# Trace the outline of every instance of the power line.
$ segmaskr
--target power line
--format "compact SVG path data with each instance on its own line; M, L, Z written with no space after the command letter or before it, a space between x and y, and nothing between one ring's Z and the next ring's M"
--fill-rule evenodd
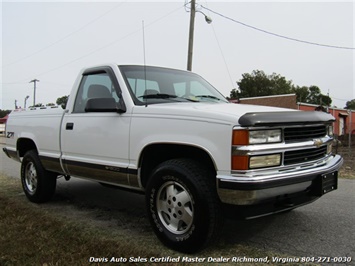
M202 8L207 10L217 15L234 22L246 27L262 32L266 34L285 39L292 41L303 43L311 45L321 46L323 47L340 49L355 50L355 48L354 47L334 46L335 45L322 44L308 41L294 38L278 34L268 31L259 28L245 23L234 19L217 12L201 5Z
M107 44L92 51L86 54L68 62L41 73L35 75L37 76L41 76L45 74L49 73L64 67L70 64L80 60L91 55L104 49L115 44L120 41L129 37L137 33L142 31L142 27L136 30ZM164 19L174 13L183 8L183 6L179 6L179 7L166 14L159 18L153 21L145 26L146 30L148 28L159 21ZM28 79L28 78L18 81L21 82ZM14 83L16 82L11 82Z
M223 52L215 30L213 24L212 26L213 32L218 46L221 54L227 71L231 84L231 88L233 89L234 87L234 83L232 79L231 74L229 70L227 62Z
M230 71L225 57L221 46L214 27L212 23L212 28L214 35L215 38L223 60L228 74L231 85L232 90L234 87L234 83L232 79ZM208 5L207 1L206 0L206 5Z
M349 101L349 99L344 99L332 97L330 98L343 101Z
M230 84L231 82L231 86L232 90L234 88L234 84L231 73L230 73L226 58L225 57L223 52L222 47L218 39L216 31L213 25L212 23L212 25L213 33L217 43L219 50L221 53L225 67L226 67L229 78ZM207 1L206 0L206 5L208 5Z
M84 25L77 30L74 31L70 33L48 45L36 51L17 60L3 66L2 67L2 68L10 66L20 62L31 57L44 51L61 42L67 39L73 35L81 31L87 27L108 14L126 2L121 2L121 3L112 8L94 19Z

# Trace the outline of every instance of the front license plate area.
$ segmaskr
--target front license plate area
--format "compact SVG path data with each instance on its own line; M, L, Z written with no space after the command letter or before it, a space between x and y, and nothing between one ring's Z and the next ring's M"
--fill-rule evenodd
M323 174L318 177L313 191L316 196L321 196L332 191L337 189L338 187L338 172L335 172L331 173Z

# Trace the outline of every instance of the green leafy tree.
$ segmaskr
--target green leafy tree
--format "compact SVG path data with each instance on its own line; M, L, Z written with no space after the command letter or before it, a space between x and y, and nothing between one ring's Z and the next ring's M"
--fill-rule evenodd
M229 99L238 99L238 90L236 89L232 89L230 92L230 96L226 98Z
M264 71L258 70L254 70L251 74L247 73L242 74L242 79L237 82L239 89L237 93L238 98L263 96L285 94L290 93L292 88L292 81L289 81L284 77L278 74L274 73L270 75L266 75Z
M284 94L295 93L298 102L301 102L319 105L322 106L330 106L333 100L328 96L322 94L320 88L314 85L309 87L303 85L302 87L293 85L291 80L288 80L284 77L278 74L274 73L270 75L265 74L265 72L261 70L255 70L251 73L246 73L242 74L242 79L237 82L238 86L238 90L234 89L230 92L230 98L234 99L239 98L253 97L275 95L280 95Z
M7 114L11 113L11 110L1 110L0 108L0 118L2 118L6 116Z
M69 96L64 96L57 98L56 103L56 104L62 106L64 110L66 107L66 105L69 98Z
M355 110L355 99L353 99L351 100L346 102L346 106L345 109L348 109Z
M310 86L309 88L308 103L317 104L323 105L321 104L323 104L321 92L319 88L320 87L314 86Z
M319 105L323 106L330 106L332 102L332 100L329 96L325 95L322 94L320 88L314 85L309 87L304 86L300 87L295 85L292 89L292 93L293 91L296 95L296 98L298 102L302 102L306 103Z
M299 102L306 102L308 99L309 92L309 88L305 86L299 87L301 86L293 86L292 91L292 92L296 94L296 101Z

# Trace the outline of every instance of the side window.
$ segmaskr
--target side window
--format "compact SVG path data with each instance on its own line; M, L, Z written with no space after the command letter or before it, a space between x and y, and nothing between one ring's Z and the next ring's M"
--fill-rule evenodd
M88 99L93 98L114 98L118 103L119 99L117 95L114 85L110 77L107 73L100 73L94 74L84 75L79 88L75 101L74 108L73 112L77 113L81 113L85 112L85 106Z

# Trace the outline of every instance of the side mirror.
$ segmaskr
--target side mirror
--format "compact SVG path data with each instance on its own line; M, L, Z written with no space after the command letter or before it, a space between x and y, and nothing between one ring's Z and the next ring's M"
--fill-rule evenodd
M90 98L92 99L88 99L85 108L85 112L113 112L122 113L126 112L125 108L120 106L120 104L117 104L114 98Z

